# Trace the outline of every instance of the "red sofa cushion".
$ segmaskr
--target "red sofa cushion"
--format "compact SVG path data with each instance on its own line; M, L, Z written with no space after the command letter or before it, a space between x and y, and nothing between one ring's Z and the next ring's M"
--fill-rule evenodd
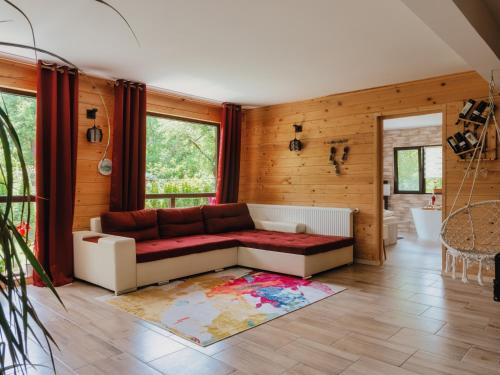
M136 243L136 259L138 263L148 262L168 258L215 250L235 247L239 245L238 241L226 237L222 237L211 235L191 235L193 236L180 237L147 241Z
M203 234L205 233L203 218L200 206L190 208L168 209L157 209L158 218L159 232L161 238L169 238L181 236Z
M156 210L145 209L147 210L143 210L122 212L109 212L101 215L101 225L103 233L133 238L137 241L142 241L155 239L159 239L159 233L157 219L157 214Z
M304 233L285 233L272 231L256 230L248 230L219 234L221 236L233 239L239 241L241 246L259 249L302 255L311 255L352 245L354 244L354 239L350 237L320 235Z
M247 205L244 203L238 203L234 204L225 204L210 206L202 206L202 212L204 219L206 232L211 234L241 230L255 229L255 225L250 215Z

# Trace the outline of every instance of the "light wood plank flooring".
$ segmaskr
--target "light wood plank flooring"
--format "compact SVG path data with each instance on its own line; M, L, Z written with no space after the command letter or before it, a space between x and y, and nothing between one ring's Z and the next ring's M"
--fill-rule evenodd
M58 343L60 350L54 349L59 374L175 374L218 374L249 375L285 374L294 375L350 374L500 374L500 303L493 303L491 288L481 288L473 282L467 285L442 277L424 254L407 242L406 246L411 264L404 268L404 255L396 252L405 250L405 245L389 251L390 262L382 267L359 265L345 267L319 275L316 279L342 285L349 289L337 295L233 337L205 348L199 347L168 332L115 309L97 300L97 296L109 293L103 289L79 282L58 289L68 309L62 309L46 289L31 287L30 292L41 317ZM35 362L47 364L47 356L33 344L31 350ZM51 374L51 369L43 368L32 373Z

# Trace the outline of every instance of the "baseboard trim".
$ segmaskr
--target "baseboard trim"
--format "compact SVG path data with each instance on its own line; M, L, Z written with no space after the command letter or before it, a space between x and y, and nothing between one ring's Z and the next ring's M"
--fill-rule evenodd
M355 263L369 265L379 266L380 264L380 262L375 260L370 260L358 258L355 258L354 261Z

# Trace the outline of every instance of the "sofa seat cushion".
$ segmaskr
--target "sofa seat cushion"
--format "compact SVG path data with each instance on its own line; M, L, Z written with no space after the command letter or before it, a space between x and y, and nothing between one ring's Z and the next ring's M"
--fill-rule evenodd
M259 249L302 255L311 255L353 245L354 239L350 237L320 235L304 233L287 233L271 231L255 230L249 230L245 231L238 231L219 234L222 236L236 240L240 242L240 246Z
M144 210L119 212L108 212L101 215L101 224L103 233L119 236L133 238L137 241L141 241L157 239L159 238L159 232L157 220L157 210L149 209Z
M192 235L204 234L205 232L202 213L200 207L192 207L186 208L157 209L158 219L160 238L169 238Z
M197 253L234 247L239 245L238 241L230 238L211 235L191 235L193 236L178 237L167 239L163 239L140 242L136 243L136 257L137 263L142 263Z
M202 212L204 219L206 232L212 234L242 230L255 229L255 225L251 217L246 203L233 203L231 204L223 204L211 206L202 206Z

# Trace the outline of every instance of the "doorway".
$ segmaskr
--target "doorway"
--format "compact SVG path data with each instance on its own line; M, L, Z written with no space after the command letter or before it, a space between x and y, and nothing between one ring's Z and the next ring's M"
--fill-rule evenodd
M382 157L380 174L382 186L381 192L382 196L381 225L383 253L383 262L388 265L413 268L422 268L441 271L441 249L439 234L442 219L443 163L443 112L429 113L381 117L381 153Z

